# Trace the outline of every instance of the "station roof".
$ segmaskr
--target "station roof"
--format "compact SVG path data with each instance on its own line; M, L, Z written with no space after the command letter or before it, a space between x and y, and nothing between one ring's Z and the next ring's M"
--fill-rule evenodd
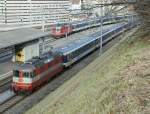
M50 34L47 32L43 32L39 29L31 28L21 28L23 29L9 30L11 31L0 32L0 48L4 48L15 45L23 43L34 40L38 39L45 36L47 36Z

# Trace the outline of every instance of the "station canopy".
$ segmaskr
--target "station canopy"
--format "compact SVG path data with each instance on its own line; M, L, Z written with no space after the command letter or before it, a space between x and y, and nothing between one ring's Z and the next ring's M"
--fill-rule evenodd
M3 48L7 48L7 47L16 45L24 43L38 39L49 35L49 33L48 32L44 32L39 29L31 28L22 28L24 29L9 30L11 31L0 32L0 49Z

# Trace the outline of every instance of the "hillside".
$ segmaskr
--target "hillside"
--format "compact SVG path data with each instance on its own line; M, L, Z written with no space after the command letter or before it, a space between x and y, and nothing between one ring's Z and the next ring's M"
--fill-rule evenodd
M141 37L140 38L141 34L138 30L135 34L127 38L118 45L115 46L94 61L88 66L67 82L55 91L50 94L38 104L25 113L27 114L85 114L149 114L150 96L149 92L150 90L150 41L148 37Z
M136 4L134 4L135 13L136 11L139 16L140 16L141 20L141 21L145 27L149 28L149 27L150 23L149 19L150 17L150 0L135 0L137 1ZM150 29L147 29L149 30L150 30Z

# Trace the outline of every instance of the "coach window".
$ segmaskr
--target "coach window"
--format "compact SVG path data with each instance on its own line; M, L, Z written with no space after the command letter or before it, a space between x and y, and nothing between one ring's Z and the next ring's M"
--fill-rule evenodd
M78 55L78 50L76 50L75 53L75 57L79 56Z
M73 59L71 58L72 54L71 56L72 52L71 54L68 54L68 60L69 60Z

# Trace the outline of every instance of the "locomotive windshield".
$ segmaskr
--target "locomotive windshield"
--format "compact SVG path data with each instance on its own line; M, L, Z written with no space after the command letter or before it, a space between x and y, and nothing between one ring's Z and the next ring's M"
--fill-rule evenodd
M61 28L62 27L56 27L56 31L58 31L59 32Z
M28 78L30 75L30 73L28 72L24 72L23 74L23 78L24 77Z
M18 77L19 77L19 71L18 70L14 70L13 72L13 76Z
M35 76L35 73L31 72L23 72L23 77L27 78L31 78Z

